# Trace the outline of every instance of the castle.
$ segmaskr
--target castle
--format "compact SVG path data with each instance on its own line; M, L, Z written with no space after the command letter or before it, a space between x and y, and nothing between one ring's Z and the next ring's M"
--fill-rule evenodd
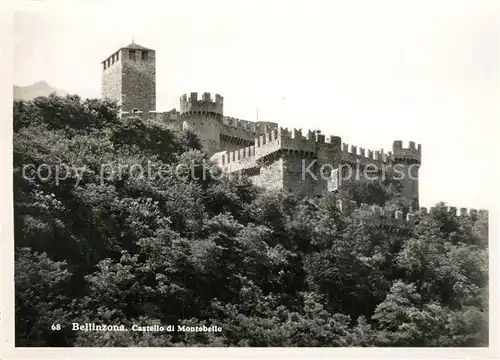
M156 77L155 50L133 43L121 48L102 62L103 69L102 90L103 97L117 101L122 116L134 114L145 119L154 119L180 127L196 134L210 159L229 172L243 172L249 175L256 185L270 189L279 189L302 196L314 196L337 190L343 185L341 179L374 180L393 173L397 167L404 197L410 201L413 209L419 209L418 174L421 162L421 146L410 141L406 147L401 140L393 141L392 152L375 151L344 144L339 136L324 136L319 130L303 132L297 129L289 130L273 122L255 122L224 116L223 107L223 96L216 94L204 93L200 95L193 93L180 96L180 111L156 112Z

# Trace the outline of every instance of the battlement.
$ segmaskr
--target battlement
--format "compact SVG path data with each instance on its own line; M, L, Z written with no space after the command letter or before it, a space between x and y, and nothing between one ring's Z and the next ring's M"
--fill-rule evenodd
M232 117L225 116L222 120L222 123L227 126L235 128L238 128L246 131L255 132L255 122L253 122L236 118Z
M488 218L489 216L489 211L485 209L475 209L471 208L471 209L463 207L459 208L452 206L445 206L439 208L444 208L448 213L454 216L467 217L475 218L479 215ZM430 207L428 210L426 207L422 207L418 210L422 213L427 215L427 213L431 214L438 210L438 207Z
M315 142L316 135L316 131L312 130L307 130L303 135L302 129L300 129L294 128L290 130L287 128L280 127L280 134L284 137L292 139L301 140L314 140Z
M295 129L290 130L287 128L279 127L279 133L282 144L282 148L287 150L308 152L309 153L316 153L317 149L317 144L338 144L340 138L336 136L325 136L318 130L307 130L303 132L302 129Z
M254 138L254 145L238 149L239 150L224 152L219 152L215 159L221 165L226 167L230 171L240 170L249 166L257 166L257 160L281 150L295 151L313 154L315 154L317 149L316 144L339 144L340 138L336 136L332 136L326 137L316 130L308 130L306 135L303 134L301 129L292 129L291 131L287 128L279 127L268 131ZM234 165L228 166L228 164L235 164L239 162L239 165Z
M231 172L257 166L257 160L281 149L281 143L278 128L264 134L260 135L255 138L254 145L248 147L244 147L234 151L228 151L218 156L219 165L221 165Z
M249 133L256 134L269 132L273 130L278 128L278 124L270 122L254 122L246 120L238 119L239 118L229 117L225 116L222 121L223 124L229 127L239 129Z
M256 161L255 154L255 146L246 147L236 150L237 151L226 152L220 155L219 159L220 159L219 165L232 168L228 165L236 163L241 161L249 165L251 161ZM252 162L252 166L257 164ZM231 169L233 171L237 169Z
M340 145L341 139L340 137L332 135L328 136L321 134L321 130L308 130L307 138L315 137L317 145L318 144L329 144Z
M402 210L394 210L387 207L371 206L363 203L358 207L356 201L347 201L337 200L337 208L344 214L356 218L362 218L376 225L385 225L409 228L413 226L418 215L424 215L431 214L437 211L438 207L431 207L429 211L427 207L421 207L417 210L407 213L405 218ZM489 214L488 210L483 209L479 210L475 209L460 208L458 213L456 207L449 207L445 206L444 209L450 214L454 216L466 217L477 221L478 215L488 218Z
M337 200L337 208L344 214L356 219L362 219L374 225L383 225L400 228L410 228L414 226L416 218L416 213L407 213L405 217L403 211L399 210L394 210L387 207L381 207L373 205L371 206L362 202L358 208L356 201L347 201Z
M393 158L393 153L389 151L385 154L384 149L376 150L372 150L344 143L342 145L342 157L344 161L350 162L354 162L358 161L361 163L390 163Z
M181 114L198 112L207 113L211 113L223 116L223 97L218 94L213 94L213 95L208 92L202 94L200 99L197 92L192 92L189 96L185 94L180 97L180 110Z
M419 163L421 162L421 151L422 149L421 144L416 145L414 141L409 141L407 147L403 147L403 141L398 140L393 142L393 151L395 160L408 160Z

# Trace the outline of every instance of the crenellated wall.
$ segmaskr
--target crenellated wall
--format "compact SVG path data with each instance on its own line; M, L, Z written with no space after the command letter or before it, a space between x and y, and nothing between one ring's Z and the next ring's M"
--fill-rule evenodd
M402 192L404 197L410 200L412 208L419 208L419 181L418 183L422 149L420 144L416 145L415 142L410 141L405 148L402 141L398 140L393 143L393 152L384 153L383 149L376 151L363 148L347 144L342 144L342 178L365 181L382 180L389 177L399 181L402 185Z
M282 144L282 148L291 151L297 151L307 153L315 153L316 149L316 135L314 131L309 131L304 136L301 129L294 129L290 131L286 128L279 127L279 134Z
M432 207L428 210L425 206L404 215L403 211L399 210L394 210L387 207L371 206L363 203L358 207L355 201L347 201L337 200L337 206L342 213L353 218L363 219L374 225L383 225L403 229L409 229L414 227L418 214L427 214L436 211L437 207ZM458 213L456 207L445 207L446 211L455 216L467 217L474 221L478 219L478 215L488 218L489 215L488 210L480 209L482 210L462 208L461 207Z
M404 144L399 140L393 142L392 152L376 151L342 143L340 137L323 135L320 131L281 128L277 123L261 121L255 122L224 116L224 98L218 94L192 92L181 96L179 101L180 111L156 112L156 51L133 43L108 56L102 63L103 73L102 84L103 96L117 101L121 108L120 116L138 116L144 119L151 119L193 132L198 137L205 152L230 172L249 171L258 183L271 187L275 185L287 191L310 196L333 190L342 184L341 180L346 178L346 167L354 180L376 180L388 174L392 175L397 165L406 177L402 179L404 196L413 201L412 208L418 208L418 173L422 156L422 145L411 142ZM341 170L339 178L332 176L332 170Z
M222 124L230 128L235 128L247 133L255 135L256 134L268 132L271 130L274 130L278 128L278 124L271 122L256 122L225 116L222 120Z
M394 157L393 162L395 170L399 173L400 181L403 187L403 195L412 202L412 207L417 208L419 207L419 182L418 182L422 148L420 144L416 145L414 141L409 142L407 147L404 147L401 140L393 141L393 151Z
M261 177L266 173L266 179L273 178L275 182L279 182L285 191L294 193L300 196L306 196L319 195L327 190L332 170L338 168L341 156L341 137L332 136L326 137L318 131L307 131L307 135L303 135L300 129L289 130L281 127L266 132L254 138L253 145L234 150L226 150L217 153L210 159L219 164L226 172L247 172L253 168L251 177L256 184L267 183ZM279 171L269 165L277 162L282 164ZM319 174L322 169L325 175ZM275 176L269 175L274 171Z
M415 224L416 213L408 213L405 218L403 211L399 210L394 211L394 210L377 206L370 206L363 203L358 207L355 201L343 201L339 200L337 203L339 210L346 215L356 219L362 219L364 221L374 225L381 225L398 228L402 230L412 228Z
M342 143L342 161L348 163L358 163L362 165L373 164L390 164L392 160L393 156L392 152L385 153L383 149L377 150L373 150L367 149L353 145Z
M343 143L342 148L341 160L342 166L341 170L343 179L366 180L370 180L381 179L386 172L388 167L392 164L392 152L385 153L383 149L377 150L365 149L365 148Z
M133 114L146 118L151 118L193 131L198 135L205 150L209 155L217 154L217 163L225 168L226 172L237 172L255 169L252 176L259 182L259 168L269 165L271 161L283 160L283 168L279 173L281 177L279 181L283 189L301 195L313 196L328 192L332 171L340 168L341 174L338 183L348 178L343 171L347 165L352 173L350 179L359 180L376 180L388 175L394 177L394 170L399 166L405 197L413 200L412 208L418 208L418 170L421 157L421 146L411 141L406 149L399 140L393 143L393 152L385 153L383 149L376 151L344 143L339 136L325 136L318 130L291 129L279 127L274 123L257 123L229 117L224 117L210 111L211 106L199 105L208 102L214 102L217 96L213 97L207 92L200 100L195 92L191 97L184 96L187 112L143 112L139 111ZM274 167L267 171L278 173ZM412 172L413 179L407 176ZM204 107L210 110L199 110ZM131 113L123 112L124 116Z
M466 208L462 207L458 208L453 206L445 206L445 208L449 214L456 216L476 218L479 216L485 216L487 219L489 216L489 211L485 209L480 209ZM420 211L425 214L429 213L431 214L439 208L436 207L431 207L428 209L425 207L420 207Z
M194 113L211 113L215 115L223 116L223 97L218 94L212 94L208 92L204 92L200 98L197 92L191 92L189 96L187 94L183 94L180 98L180 110L181 114Z
M219 156L220 161L219 165L221 165L230 172L239 171L243 169L246 169L257 166L257 160L276 152L281 149L280 140L278 130L274 130L268 133L263 134L255 138L253 142L255 145L245 147L232 151L225 151Z
M220 132L220 149L232 151L242 147L253 145L256 137L262 134L270 132L277 129L278 125L275 123L268 122L264 123L260 122L255 122L229 117L223 117Z
M258 159L277 151L297 152L301 154L310 154L316 156L319 149L324 155L322 156L324 162L332 163L336 155L340 160L340 145L341 139L335 136L331 136L326 139L324 135L319 134L319 132L309 130L305 137L300 129L294 129L290 131L286 128L281 127L266 132L254 138L253 143L254 145L236 150L227 152L222 158L222 165L241 160L250 156L254 156Z

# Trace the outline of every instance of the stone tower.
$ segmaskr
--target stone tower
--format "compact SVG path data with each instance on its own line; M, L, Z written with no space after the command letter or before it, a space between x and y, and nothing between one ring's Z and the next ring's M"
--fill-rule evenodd
M223 97L218 94L214 94L212 98L210 93L205 92L199 100L198 93L194 92L189 95L184 94L180 97L180 112L183 125L183 129L188 130L196 134L200 141L203 149L209 157L220 149L220 131L223 115Z
M133 43L121 48L102 62L103 69L102 86L102 92L103 98L107 98L118 102L122 112L135 112L139 111L144 112L156 110L156 76L155 51Z
M419 209L419 170L421 163L421 145L416 146L414 142L410 141L408 147L404 149L402 141L393 141L393 163L396 168L397 165L397 171L396 178L399 178L403 186L403 196L411 201L411 205L413 209Z

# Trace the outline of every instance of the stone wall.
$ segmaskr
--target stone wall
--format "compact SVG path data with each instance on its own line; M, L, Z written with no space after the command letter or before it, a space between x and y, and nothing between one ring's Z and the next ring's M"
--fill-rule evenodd
M219 129L220 121L217 117L210 113L192 113L187 116L183 116L183 129L191 131L197 135L204 150L208 155L209 157L219 150L220 150L220 133Z
M105 98L116 101L121 107L122 97L122 73L121 50L112 56L107 59L102 63L103 67L102 80L102 97Z
M313 196L322 194L323 184L323 180L318 175L318 171L319 167L315 157L307 153L295 151L284 151L282 157L284 166L283 173L283 187L286 192L294 193L298 196ZM305 172L305 169L309 168L311 173Z
M222 136L222 134L221 133L220 148L222 150L226 150L230 152L235 151L244 147L249 147L247 146L253 145L253 142L245 143L233 142Z
M253 182L256 186L271 190L282 190L284 185L283 184L283 159L279 158L274 162L270 164L263 166L259 167L259 173L251 178Z
M241 128L235 127L222 123L220 126L221 140L226 143L235 144L241 143L241 147L255 144L254 143L256 132L251 132Z
M342 142L340 137L329 137L328 142L324 142L324 135L318 135L316 146L316 154L318 166L317 175L320 178L316 187L319 188L315 191L322 193L328 191L328 183L331 178L334 170L338 169L341 162L341 146Z
M398 140L393 142L394 163L402 184L403 186L403 196L411 201L412 208L419 208L419 183L418 179L421 160L421 153L422 149L420 144L417 145L413 142L411 140L405 148L402 141Z
M122 49L122 55L121 59L122 65L122 110L131 112L135 109L145 112L156 110L156 80L155 57L155 51L151 50L146 51L147 55L147 59L142 58L143 50L135 50L135 60L130 60L130 56L131 49Z
M339 209L343 214L350 216L354 219L359 219L371 225L380 226L386 226L401 229L411 229L415 226L418 215L432 214L438 209L432 206L429 210L425 207L415 208L404 216L403 210L394 210L389 207L370 206L363 203L358 207L355 201L344 201L340 200L336 203ZM474 209L460 208L460 212L457 213L457 207L444 207L444 210L455 216L469 218L473 221L478 220L478 215L488 219L489 215L488 210L481 209L481 210Z
M393 170L392 174L396 180L400 182L402 186L402 193L405 198L410 200L412 208L418 208L419 206L418 197L419 199L418 186L419 182L418 179L419 173L419 169L420 165L412 161L404 160L398 160L393 166Z

